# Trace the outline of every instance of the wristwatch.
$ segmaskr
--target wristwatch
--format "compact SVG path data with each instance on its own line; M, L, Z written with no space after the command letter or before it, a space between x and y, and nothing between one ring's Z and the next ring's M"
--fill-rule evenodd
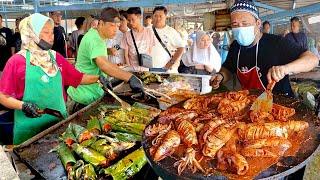
M221 83L224 79L224 75L222 73L218 72L215 74L222 76L222 80L220 81Z

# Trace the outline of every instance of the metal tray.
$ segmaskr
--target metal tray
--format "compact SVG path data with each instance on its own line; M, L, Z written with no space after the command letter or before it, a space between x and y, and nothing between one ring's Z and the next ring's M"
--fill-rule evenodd
M109 97L105 97L89 105L66 119L51 127L38 134L27 141L23 143L14 149L14 153L18 156L21 161L25 163L36 176L36 179L50 179L54 180L61 179L67 179L66 173L64 168L56 152L49 153L49 151L55 147L58 143L58 138L60 134L64 132L70 122L78 124L85 127L87 123L86 124L86 120L89 119L89 115L93 115L99 113L97 109L99 105L104 104L117 104L113 98ZM156 176L150 166L146 165L139 173L135 175L133 179L155 179ZM126 152L131 152L138 147L134 147ZM101 177L104 179L106 177Z

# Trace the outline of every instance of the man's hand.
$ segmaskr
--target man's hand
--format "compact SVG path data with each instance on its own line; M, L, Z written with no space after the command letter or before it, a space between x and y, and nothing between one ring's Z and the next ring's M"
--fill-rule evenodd
M102 75L100 75L99 78L100 83L105 87L111 90L113 90L111 82L108 80L107 79L107 78Z
M217 89L221 86L220 85L224 78L222 74L221 73L217 73L213 75L210 81L211 81L211 86L214 88L212 89Z
M141 80L134 75L132 75L128 82L129 82L130 88L131 88L133 92L144 92L143 84Z
M268 82L269 83L273 80L277 82L278 82L282 79L287 75L289 74L289 70L286 65L282 65L280 66L273 66L273 67L269 69L267 76Z
M22 106L22 110L27 117L32 118L36 118L41 116L41 114L37 112L40 110L38 106L36 104L28 102L24 102Z
M118 54L118 52L116 48L108 48L108 53L110 53L110 55L115 56L119 55Z
M176 62L171 59L165 66L164 68L168 70L170 70L175 63Z

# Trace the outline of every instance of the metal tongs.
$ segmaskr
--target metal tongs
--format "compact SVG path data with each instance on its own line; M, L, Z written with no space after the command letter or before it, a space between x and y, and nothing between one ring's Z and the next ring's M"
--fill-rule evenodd
M156 98L155 95L160 96L161 96L170 100L171 100L171 97L163 93L157 91L153 89L145 88L144 87L145 94L146 94L154 98Z
M126 110L131 111L131 105L128 103L124 101L119 97L105 85L101 82L99 80L98 82L102 88L103 88L105 92L107 92L112 96L120 103L122 108Z
M46 109L36 111L40 114L48 114L59 118L60 119L64 119L64 117L60 111L48 108L44 108Z
M256 112L271 112L273 104L273 96L272 91L276 83L273 79L272 82L267 85L266 91L261 94L253 103L250 109Z

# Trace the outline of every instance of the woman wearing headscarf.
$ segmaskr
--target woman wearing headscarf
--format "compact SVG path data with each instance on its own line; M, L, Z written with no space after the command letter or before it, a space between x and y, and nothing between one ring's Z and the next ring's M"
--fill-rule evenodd
M99 77L91 75L85 75L76 70L73 66L66 61L63 56L51 49L54 37L53 32L54 25L52 19L37 13L35 13L21 21L19 27L21 34L22 43L21 50L10 58L6 65L0 80L0 103L6 107L14 110L13 144L19 144L30 138L45 129L58 122L56 117L49 115L41 115L38 110L48 108L60 111L67 118L66 103L65 105L66 96L63 86L71 86L76 87L80 84L88 84L95 83Z
M182 58L183 65L182 66L179 71L179 72L183 73L194 74L205 75L209 75L212 73L217 72L220 70L221 66L221 58L219 54L213 45L210 36L203 31L197 31L196 34L195 41L192 46L190 50L185 53Z

